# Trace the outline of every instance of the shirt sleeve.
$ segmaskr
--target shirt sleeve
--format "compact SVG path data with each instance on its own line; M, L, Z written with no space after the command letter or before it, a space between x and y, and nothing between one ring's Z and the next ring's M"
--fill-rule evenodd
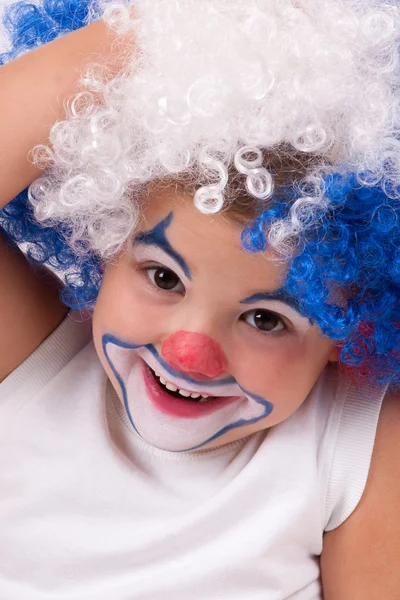
M361 498L365 488L368 476L382 402L386 392L386 386L350 383L337 392L343 395L335 400L339 405L340 409L333 424L336 433L332 436L333 445L326 483L324 514L324 530L329 531L338 527L350 516L357 506Z

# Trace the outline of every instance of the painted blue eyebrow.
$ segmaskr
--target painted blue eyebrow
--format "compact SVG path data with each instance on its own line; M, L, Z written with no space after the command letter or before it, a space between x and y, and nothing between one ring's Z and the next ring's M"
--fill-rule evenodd
M182 269L186 277L190 280L192 279L190 270L186 262L182 256L173 249L166 236L166 230L172 222L173 216L173 212L170 212L167 217L155 226L154 228L147 232L140 233L134 238L133 245L141 243L145 245L158 247L171 257Z
M274 292L257 293L244 299L240 301L240 304L252 304L264 300L274 300L282 302L286 304L297 312L303 317L307 318L311 324L312 322L300 309L300 304L298 300L281 289Z

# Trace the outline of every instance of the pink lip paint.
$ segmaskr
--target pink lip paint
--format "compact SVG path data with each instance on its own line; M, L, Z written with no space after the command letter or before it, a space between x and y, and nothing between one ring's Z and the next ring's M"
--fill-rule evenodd
M143 376L147 393L149 398L160 412L173 417L192 419L208 415L238 400L236 396L216 398L203 403L189 400L176 398L161 388L161 385L155 379L149 367L145 363L143 366Z

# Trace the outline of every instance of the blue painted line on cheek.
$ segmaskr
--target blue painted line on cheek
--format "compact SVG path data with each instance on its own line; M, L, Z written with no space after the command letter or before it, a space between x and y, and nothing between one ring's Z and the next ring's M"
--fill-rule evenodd
M110 334L105 334L102 339L103 341L103 351L105 343L112 343L124 349L136 349L144 347L150 351L160 365L170 374L176 378L179 378L189 383L200 386L205 384L208 387L237 383L233 377L228 377L215 381L208 382L206 381L199 381L173 369L159 354L153 344L145 344L137 345L123 341Z
M254 424L265 418L269 416L273 410L274 405L260 396L254 395L256 394L251 394L245 390L240 386L244 394L256 402L263 405L265 409L263 414L257 417L250 419L240 419L233 423L226 426L220 430L215 434L209 438L204 442L196 446L187 449L187 451L191 451L196 450L201 448L205 445L214 441L226 433L234 429Z
M177 262L182 269L186 277L190 280L192 279L190 270L184 258L177 252L173 249L166 236L166 230L172 222L173 216L173 212L170 212L168 216L151 230L137 235L134 240L134 244L140 243L146 245L151 245L159 247L167 254Z
M154 346L149 344L145 346L153 355L157 360L158 362L167 372L175 377L198 386L204 386L211 387L236 383L236 380L232 377L227 377L219 380L213 381L199 381L188 376L180 372L176 371L167 363L164 360L159 354Z
M270 415L274 408L274 405L263 397L252 393L246 390L241 386L239 386L242 391L245 395L261 405L265 407L265 412L262 418L263 418Z
M142 437L136 427L133 420L129 407L126 388L125 384L121 376L118 372L110 358L108 354L107 347L107 343L112 343L118 346L125 348L132 349L136 349L142 347L139 345L128 345L109 334L105 334L102 338L102 346L104 354L111 368L113 373L117 380L121 388L123 396L123 401L125 409L132 426L138 435Z

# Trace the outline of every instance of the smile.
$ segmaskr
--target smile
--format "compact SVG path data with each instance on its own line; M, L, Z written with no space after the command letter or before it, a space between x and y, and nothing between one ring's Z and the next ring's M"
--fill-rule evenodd
M138 435L154 446L166 450L179 452L196 450L220 438L232 430L250 425L267 417L273 409L273 405L267 399L247 390L231 376L203 381L197 380L174 368L165 361L152 344L133 344L120 339L110 334L104 334L102 338L103 351L119 386L123 403L131 424Z
M175 384L165 380L161 375L159 375L149 367L155 380L159 383L162 388L168 393L172 396L178 398L183 397L190 401L193 401L201 403L209 401L214 398L213 396L202 394L185 389L178 388Z
M185 389L178 388L175 384L167 382L163 384L160 377L156 373L144 360L142 372L148 398L159 412L174 418L193 419L200 418L218 411L231 404L245 401L244 396L210 396Z

